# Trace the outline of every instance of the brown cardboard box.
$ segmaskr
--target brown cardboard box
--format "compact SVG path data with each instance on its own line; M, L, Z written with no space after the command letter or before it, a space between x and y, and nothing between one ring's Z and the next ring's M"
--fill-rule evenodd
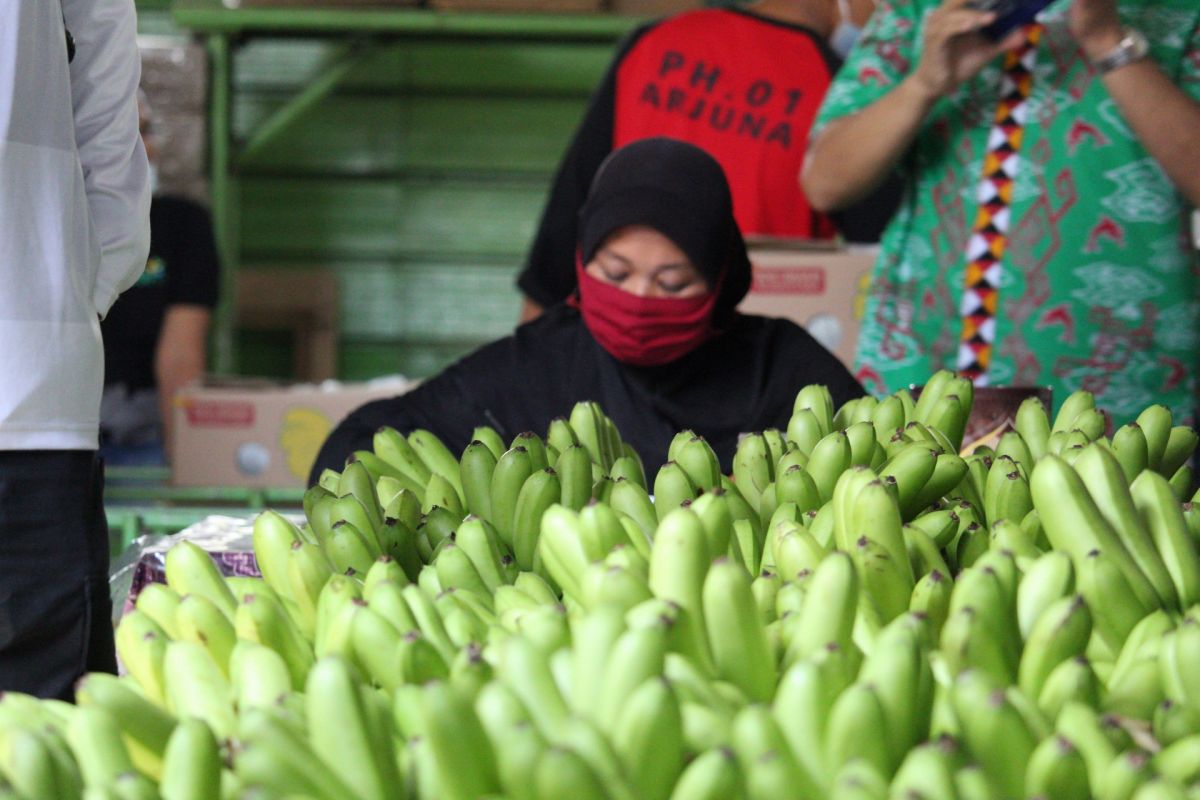
M765 316L787 318L802 326L848 366L852 365L865 292L877 253L875 247L847 249L805 241L759 237L747 240L754 274L751 290L740 306L741 311Z
M173 420L172 483L182 486L230 486L275 487L303 486L320 447L333 427L354 409L371 400L394 396L410 389L415 383L398 378L368 383L282 385L263 380L233 379L208 379L202 384L184 390L176 397Z

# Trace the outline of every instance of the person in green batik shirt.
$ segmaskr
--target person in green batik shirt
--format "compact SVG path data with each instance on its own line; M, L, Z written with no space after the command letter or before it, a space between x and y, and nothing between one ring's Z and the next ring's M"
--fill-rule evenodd
M814 129L802 181L813 206L824 212L850 204L898 168L906 176L906 198L886 231L865 310L855 375L872 390L883 392L922 380L938 368L957 368L981 385L1051 385L1059 401L1074 389L1090 389L1118 425L1151 403L1165 403L1179 419L1193 420L1198 342L1197 261L1190 234L1190 207L1200 204L1200 8L1196 0L1056 0L1032 23L993 43L979 32L994 19L959 0L881 0L876 13L829 90Z

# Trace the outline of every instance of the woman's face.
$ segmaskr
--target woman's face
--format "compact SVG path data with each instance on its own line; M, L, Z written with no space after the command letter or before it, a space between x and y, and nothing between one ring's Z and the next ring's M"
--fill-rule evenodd
M585 271L594 278L641 297L682 298L706 294L710 288L707 282L682 250L671 240L653 228L641 225L632 225L618 229L608 236L585 267Z

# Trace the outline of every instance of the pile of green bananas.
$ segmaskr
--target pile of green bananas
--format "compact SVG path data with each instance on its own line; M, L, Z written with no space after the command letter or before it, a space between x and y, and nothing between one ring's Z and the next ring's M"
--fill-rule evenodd
M254 524L261 578L224 578L204 551L184 541L167 554L167 584L147 587L117 629L117 647L128 676L88 675L78 686L78 707L6 693L0 700L0 798L183 798L622 800L869 798L888 800L1007 798L1146 800L1200 796L1200 515L1184 497L1197 436L1155 406L1110 438L1089 393L1073 393L1054 419L1033 399L994 446L959 455L973 394L968 381L939 372L919 395L857 400L837 409L822 386L800 391L788 430L747 435L738 446L731 480L702 438L681 432L651 484L615 434L578 435L576 414L545 439L502 448L480 434L459 460L406 439L430 474L423 477L389 432L311 495L304 527L266 511ZM350 526L371 555L346 561L336 535ZM544 458L559 481L553 493L534 482ZM592 405L579 418L605 419ZM578 492L565 486L577 469Z

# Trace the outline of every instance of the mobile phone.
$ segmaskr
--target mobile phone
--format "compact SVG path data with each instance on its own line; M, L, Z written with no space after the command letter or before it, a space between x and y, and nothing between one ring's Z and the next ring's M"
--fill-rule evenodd
M997 15L994 21L980 31L984 36L994 41L1000 40L1015 28L1032 21L1040 11L1050 4L1051 0L969 0L967 6L976 10L993 12Z

